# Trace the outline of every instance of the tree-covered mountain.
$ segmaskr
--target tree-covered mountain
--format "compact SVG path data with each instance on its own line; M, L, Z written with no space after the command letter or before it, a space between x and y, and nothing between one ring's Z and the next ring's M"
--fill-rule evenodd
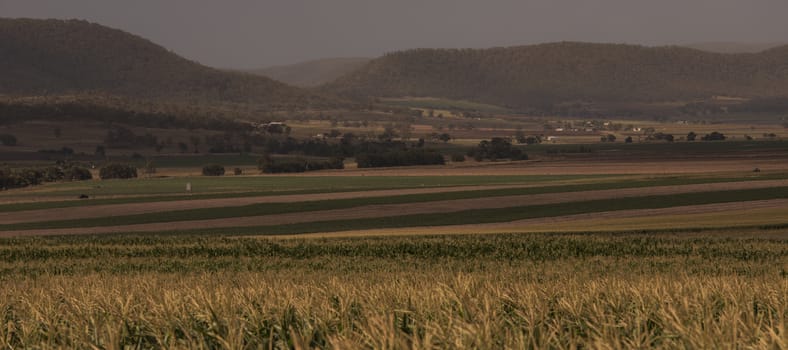
M363 66L371 60L370 58L329 58L327 59L314 60L295 64L270 67L262 69L249 71L251 73L271 78L291 85L303 87L313 87L328 83Z
M598 103L684 101L719 95L749 97L778 96L788 94L788 46L779 47L756 54L720 54L679 47L648 47L629 45L578 43L565 42L530 46L483 49L419 49L388 54L333 82L322 87L327 90L354 97L435 97L475 101L516 108L542 108L573 101Z
M84 21L64 20L0 19L0 94L19 96L77 94L97 93L171 102L251 104L266 108L303 108L334 105L341 102L325 94L304 90L262 77L242 73L228 72L207 67L181 57L143 38L118 30Z

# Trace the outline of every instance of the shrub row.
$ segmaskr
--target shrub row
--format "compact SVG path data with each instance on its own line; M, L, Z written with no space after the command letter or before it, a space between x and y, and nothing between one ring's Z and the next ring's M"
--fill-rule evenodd
M435 151L423 149L408 149L404 150L376 153L366 153L357 155L356 160L359 168L387 167L400 166L433 165L440 165L445 164L445 160L442 154Z

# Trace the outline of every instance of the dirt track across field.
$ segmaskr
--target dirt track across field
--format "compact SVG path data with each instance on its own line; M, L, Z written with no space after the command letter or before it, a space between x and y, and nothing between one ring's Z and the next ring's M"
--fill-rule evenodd
M591 191L485 198L387 205L375 205L356 208L262 216L147 224L88 228L17 231L8 231L0 232L0 236L58 235L111 233L124 232L149 232L234 227L246 227L350 219L370 218L431 213L444 213L483 208L501 208L530 205L551 204L591 200L702 192L708 191L737 190L788 186L788 180L760 181L705 184ZM748 208L743 203L723 203L728 208Z

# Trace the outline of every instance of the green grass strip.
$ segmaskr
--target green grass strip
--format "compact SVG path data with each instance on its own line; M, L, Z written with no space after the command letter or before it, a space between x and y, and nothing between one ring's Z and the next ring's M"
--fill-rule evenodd
M231 218L342 209L373 205L400 204L510 196L587 191L653 187L753 180L749 178L723 179L719 178L699 178L695 179L678 177L649 180L635 180L587 184L518 188L508 188L488 190L462 191L377 197L311 201L288 203L264 203L233 207L192 209L132 215L65 220L0 225L0 231L114 226L214 219L226 219ZM771 179L768 177L762 177L757 180Z
M693 205L698 205L788 198L788 186L771 188L690 193L673 195L649 196L574 202L557 204L524 206L498 209L478 209L447 213L425 214L314 222L269 226L173 231L169 234L202 234L267 235L297 234L372 229L436 226L508 222L519 220L624 210L641 209L654 209Z

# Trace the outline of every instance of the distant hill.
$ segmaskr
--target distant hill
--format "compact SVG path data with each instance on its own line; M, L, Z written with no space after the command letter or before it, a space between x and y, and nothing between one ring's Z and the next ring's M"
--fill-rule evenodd
M331 83L324 85L322 89L353 97L434 97L473 101L520 109L535 108L545 109L556 104L574 101L585 102L640 102L683 101L719 95L749 97L785 95L788 91L788 45L756 54L720 54L679 47L648 47L629 45L577 43L567 42L529 46L483 49L419 49L388 54Z
M290 65L277 66L256 70L248 71L251 73L271 78L291 85L303 87L313 87L330 82L361 67L370 61L370 58L331 58L304 62Z
M0 19L0 95L31 95L84 94L97 93L143 99L211 104L220 103L239 103L274 109L300 107L329 106L340 102L326 95L304 90L262 77L246 74L221 71L185 59L143 38L118 30L84 21L66 20Z
M732 54L739 53L757 53L781 46L786 45L786 43L748 43L726 42L708 42L704 43L696 43L684 45L682 46L708 52Z

